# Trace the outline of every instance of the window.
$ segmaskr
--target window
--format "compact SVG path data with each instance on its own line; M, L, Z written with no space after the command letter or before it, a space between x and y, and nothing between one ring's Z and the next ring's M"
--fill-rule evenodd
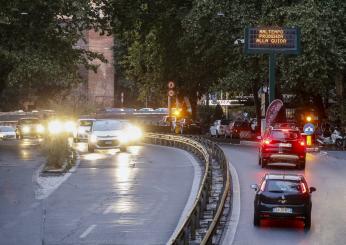
M297 131L289 131L279 130L273 130L271 133L270 137L275 140L291 140L298 139L299 137L299 132Z
M266 191L271 192L277 192L294 193L300 193L302 192L300 182L295 181L283 180L267 180L267 182Z
M122 122L118 121L113 121L109 120L111 121L98 121L94 122L93 131L107 131L120 130L124 128L124 124Z

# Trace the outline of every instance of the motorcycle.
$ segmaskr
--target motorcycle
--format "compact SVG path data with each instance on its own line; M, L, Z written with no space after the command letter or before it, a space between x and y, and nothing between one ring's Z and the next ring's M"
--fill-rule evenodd
M336 127L330 137L325 137L322 135L318 136L317 140L316 138L317 143L321 146L334 146L338 149L342 150L345 149L346 145L346 136L342 135L340 129L339 131Z

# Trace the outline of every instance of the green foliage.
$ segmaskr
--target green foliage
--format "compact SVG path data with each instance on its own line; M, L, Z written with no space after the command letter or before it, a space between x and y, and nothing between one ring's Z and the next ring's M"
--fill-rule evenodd
M67 134L59 134L57 135L47 135L44 140L43 149L44 152L46 156L47 160L45 167L45 170L60 169L66 164L68 163L71 154L70 149L68 142L68 138Z
M105 0L100 0L91 2L82 0L32 1L24 1L15 0L11 1L1 1L0 16L0 67L4 67L0 73L0 92L3 98L1 107L7 107L28 99L39 98L44 100L69 89L76 83L81 81L78 72L80 65L84 65L89 69L97 68L89 62L95 59L105 60L102 55L76 47L77 43L82 39L85 31L92 29L99 30L101 33L108 30L108 17L101 14L105 7ZM10 95L15 92L18 96L14 98Z

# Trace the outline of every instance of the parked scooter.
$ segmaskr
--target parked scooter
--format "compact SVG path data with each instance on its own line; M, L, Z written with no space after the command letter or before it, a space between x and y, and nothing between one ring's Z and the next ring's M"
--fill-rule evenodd
M330 136L326 137L325 137L322 135L318 136L317 140L316 138L317 143L321 145L322 146L335 146L336 148L341 150L345 148L346 146L346 136L342 135L340 130L337 128L335 128L333 132Z

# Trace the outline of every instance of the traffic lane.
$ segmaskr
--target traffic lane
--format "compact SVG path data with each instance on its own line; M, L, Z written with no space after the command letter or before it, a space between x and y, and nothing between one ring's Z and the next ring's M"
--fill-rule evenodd
M346 200L346 181L345 177L346 171L346 153L342 153L343 157L338 156L337 158L325 152L307 154L307 162L305 170L297 170L292 166L288 166L282 167L278 166L262 169L258 164L258 149L255 147L222 145L223 148L231 163L235 168L239 176L241 209L239 222L234 241L234 244L253 244L255 240L257 244L343 244L346 237L346 231L343 226L346 222L346 215L344 211L344 207ZM310 231L304 231L304 225L302 221L292 220L263 220L259 228L253 226L253 204L255 193L250 187L251 184L258 184L261 178L266 172L281 173L293 173L304 174L307 179L309 186L313 186L317 188L316 192L312 193L312 225Z
M26 241L35 241L35 244L39 244L41 240L40 237L41 211L40 204L35 198L35 191L36 187L33 178L34 172L44 163L44 159L39 150L39 142L35 140L26 139L22 140L0 141L0 240L0 244L4 244L8 245L15 244L30 244ZM31 227L39 227L37 229Z
M46 212L46 217L44 227L44 244L165 244L175 229L190 193L193 180L194 170L190 160L182 150L158 146L145 145L129 147L129 153L122 153L117 150L105 151L98 151L94 153L84 153L81 157L79 168L64 184L47 199L43 201Z

